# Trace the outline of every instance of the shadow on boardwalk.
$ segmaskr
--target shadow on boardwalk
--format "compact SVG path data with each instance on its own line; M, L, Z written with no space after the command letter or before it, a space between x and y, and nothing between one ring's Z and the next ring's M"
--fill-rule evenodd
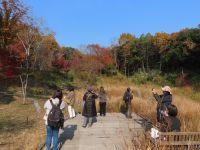
M77 129L77 125L67 125L64 129L64 130L60 135L59 139L58 150L60 150L64 144L67 140L72 140L74 136L74 133Z

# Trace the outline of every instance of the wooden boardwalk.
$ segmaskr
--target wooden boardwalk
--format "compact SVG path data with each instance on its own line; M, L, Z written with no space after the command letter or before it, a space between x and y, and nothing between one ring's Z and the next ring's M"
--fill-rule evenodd
M123 114L119 113L107 113L106 117L97 116L97 122L96 122L90 127L82 128L83 117L80 115L72 119L70 119L65 122L65 126L64 130L60 131L59 145L59 149L64 150L126 150L128 146L132 145L132 141L134 134L141 134L142 130L142 128L141 124L136 120L140 120L141 118L135 114L132 114L133 118L131 119L127 119Z

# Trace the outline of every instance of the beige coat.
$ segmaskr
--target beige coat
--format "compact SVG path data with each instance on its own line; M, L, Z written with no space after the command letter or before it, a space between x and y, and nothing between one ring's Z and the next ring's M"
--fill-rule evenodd
M64 95L63 100L69 105L73 107L75 103L75 92L74 91L70 91L68 92L64 92Z

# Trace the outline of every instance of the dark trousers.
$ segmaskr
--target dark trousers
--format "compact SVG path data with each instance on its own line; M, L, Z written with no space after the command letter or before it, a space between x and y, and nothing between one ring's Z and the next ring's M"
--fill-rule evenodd
M99 103L100 109L100 115L104 115L105 117L106 113L106 102L101 102Z
M163 121L163 114L161 114L161 109L159 108L157 108L157 122L158 122L162 123Z
M126 106L126 116L127 118L131 118L132 110L131 101L127 102L125 102Z

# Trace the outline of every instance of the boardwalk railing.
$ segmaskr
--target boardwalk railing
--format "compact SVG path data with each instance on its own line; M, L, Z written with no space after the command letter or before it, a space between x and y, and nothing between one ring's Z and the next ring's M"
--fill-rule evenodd
M143 123L144 128L146 132L146 137L150 139L150 141L154 144L157 149L163 149L163 147L166 149L178 149L185 150L183 149L192 150L190 149L200 150L200 132L162 132L158 132L158 138L152 138L151 135L150 130L152 127L158 130L159 131L159 128L155 126L151 123L150 119L147 118L139 114L136 114L139 116L144 120Z
M155 146L159 149L163 149L163 148L172 150L173 149L190 150L199 150L200 148L200 132L159 132L159 137L155 139L151 139L151 140Z

